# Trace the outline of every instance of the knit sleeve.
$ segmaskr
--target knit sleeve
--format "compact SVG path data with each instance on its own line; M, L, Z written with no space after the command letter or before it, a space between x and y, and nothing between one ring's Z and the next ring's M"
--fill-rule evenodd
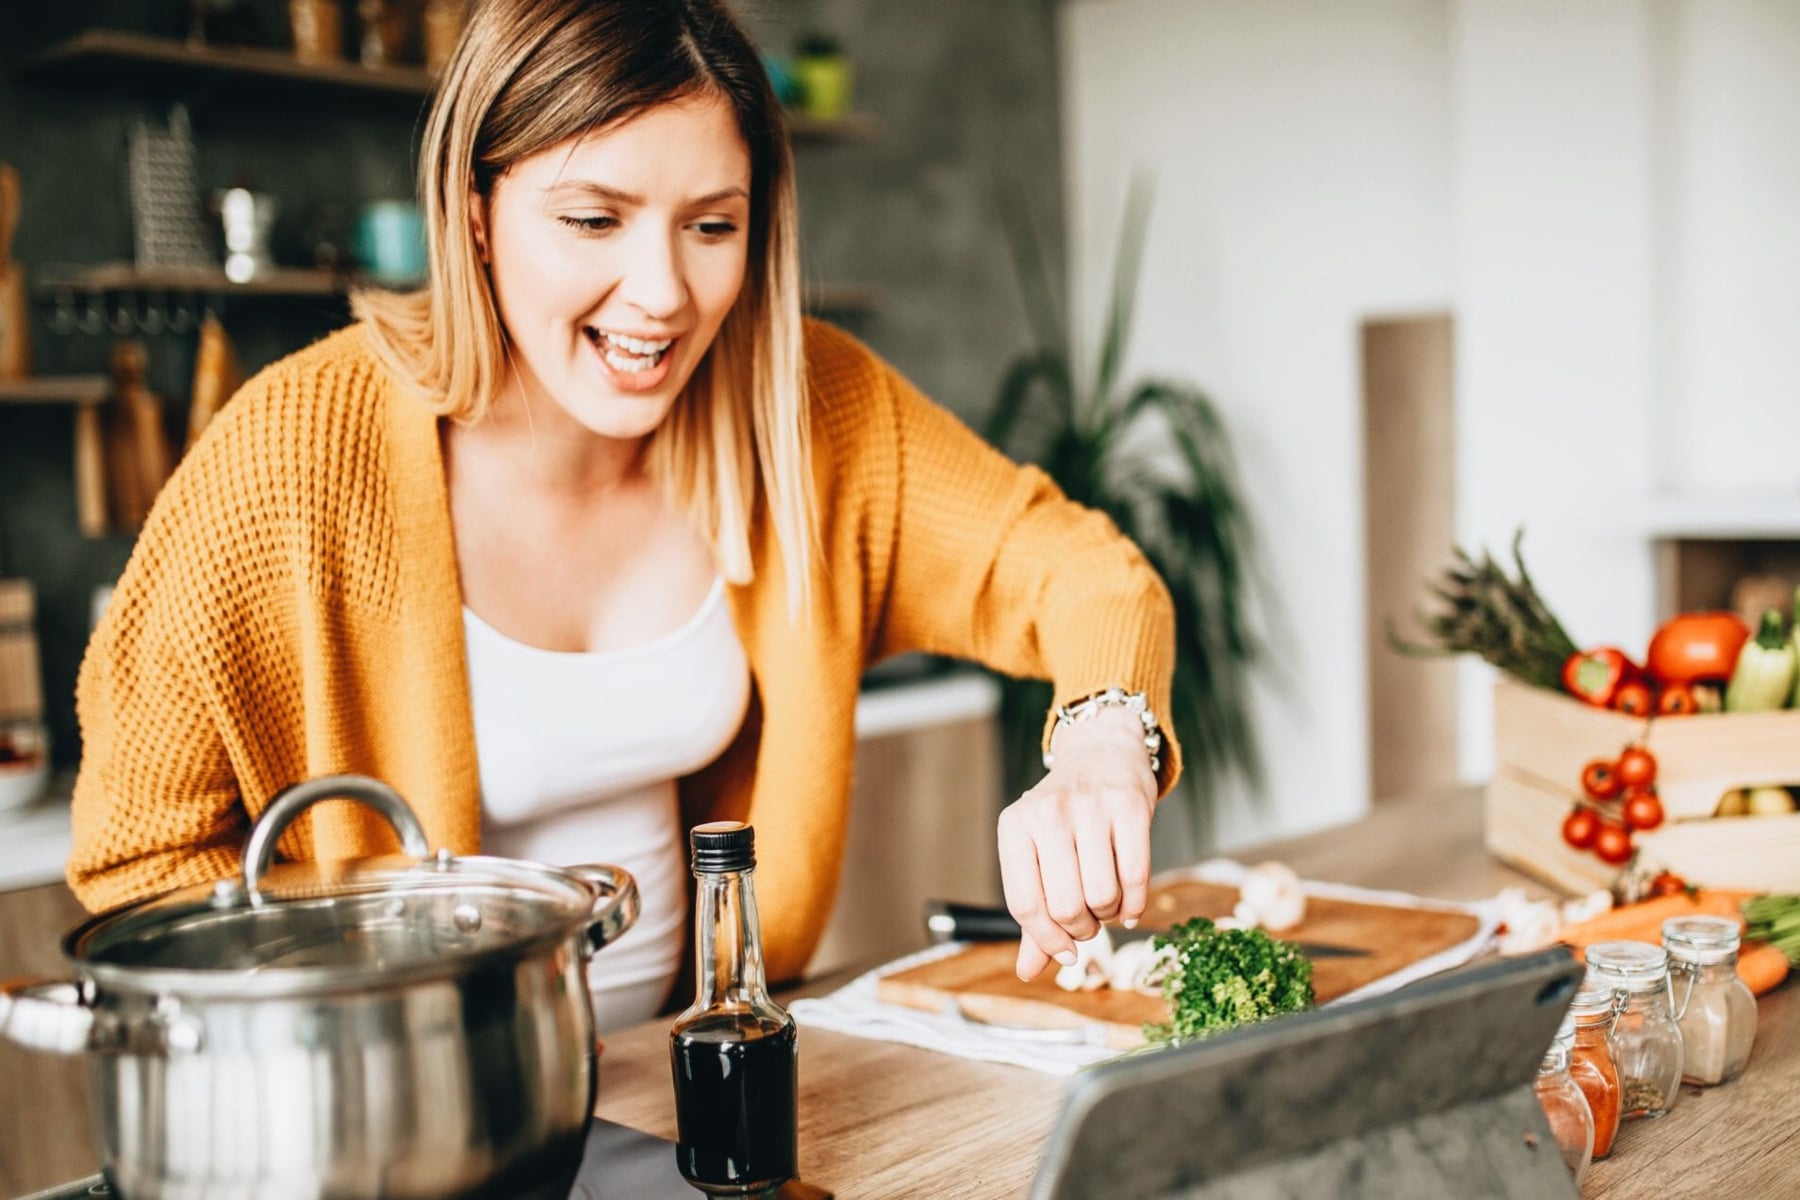
M73 846L66 870L68 882L83 906L99 912L188 884L235 874L248 825L226 749L185 661L171 614L158 611L153 600L126 590L125 580L84 658L77 685L77 707L84 745L72 802Z
M249 489L243 465L257 460L245 445L244 418L268 388L261 377L242 388L161 490L81 663L75 695L83 748L72 801L73 844L65 875L80 902L97 912L186 885L235 874L249 825L235 763L223 728L220 695L221 664L251 672L250 646L245 638L242 597L236 597L244 561L266 556L260 542L238 516L233 498Z
M1150 563L1105 515L1070 501L1043 471L1014 464L890 368L884 371L893 409L897 495L887 600L875 655L915 650L973 659L1006 674L1052 680L1058 706L1112 686L1145 693L1153 710L1164 717L1165 765L1159 781L1165 792L1179 775L1180 753L1167 723L1174 658L1174 615L1167 589Z

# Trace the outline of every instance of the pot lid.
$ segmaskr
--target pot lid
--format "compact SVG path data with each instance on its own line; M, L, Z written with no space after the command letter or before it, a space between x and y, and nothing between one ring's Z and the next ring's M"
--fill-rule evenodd
M602 867L559 868L493 857L423 856L423 833L400 797L374 780L341 776L312 781L284 793L259 817L245 852L243 878L196 885L96 918L69 935L64 950L84 973L106 982L194 993L285 992L464 973L491 956L513 957L537 943L569 938L592 926L591 941L598 946L628 926L636 911L635 888L625 873ZM281 831L301 810L323 799L347 797L369 801L395 822L410 853L351 862L266 864ZM601 907L609 894L619 902Z

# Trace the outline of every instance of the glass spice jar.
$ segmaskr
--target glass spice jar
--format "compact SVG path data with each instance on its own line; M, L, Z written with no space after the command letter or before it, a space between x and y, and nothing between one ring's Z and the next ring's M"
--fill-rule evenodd
M1562 1025L1542 1059L1534 1085L1534 1090L1567 1166L1578 1187L1591 1163L1595 1134L1594 1117L1583 1091L1570 1074L1570 1057L1575 1035L1573 1018L1566 1016Z
M1638 941L1614 941L1593 944L1587 951L1587 966L1596 978L1613 989L1618 1008L1607 1040L1622 1088L1621 1118L1661 1117L1671 1110L1678 1098L1683 1065L1683 1039L1674 1014L1667 953L1659 946Z
M1623 1089L1608 1039L1619 1007L1617 995L1609 984L1589 973L1573 998L1569 1011L1573 1032L1569 1069L1571 1076L1582 1091L1592 1113L1594 1128L1592 1160L1602 1160L1610 1153L1621 1119Z
M1735 1079L1745 1068L1755 1036L1757 1010L1754 995L1735 971L1741 934L1737 921L1722 917L1697 915L1665 919L1662 927L1663 945L1670 957L1676 1018L1684 1039L1684 1081L1700 1086L1712 1086Z

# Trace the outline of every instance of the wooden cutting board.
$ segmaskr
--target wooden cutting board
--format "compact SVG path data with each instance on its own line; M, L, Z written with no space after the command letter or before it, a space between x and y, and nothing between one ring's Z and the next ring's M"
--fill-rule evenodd
M1167 1020L1167 1006L1161 997L1105 988L1075 993L1056 986L1052 969L1028 983L1014 975L1017 942L972 943L965 951L878 979L877 996L884 1002L936 1012L959 1011L971 1019L1003 1025L1050 1030L1097 1026L1088 1033L1110 1046L1127 1049L1143 1043L1142 1024ZM1480 920L1469 914L1309 897L1304 921L1280 937L1370 950L1367 956L1315 960L1315 999L1324 1004L1469 939L1479 931ZM1193 917L1220 918L1230 913L1239 895L1235 887L1186 881L1155 887L1144 924L1160 929Z

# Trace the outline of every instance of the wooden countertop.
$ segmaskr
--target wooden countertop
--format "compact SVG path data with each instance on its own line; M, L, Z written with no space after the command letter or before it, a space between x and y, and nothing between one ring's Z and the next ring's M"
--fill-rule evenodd
M1021 1196L1029 1184L1060 1102L1062 1083L1056 1077L817 1030L801 1030L800 1160L807 1178L846 1200L863 1197L929 1197L951 1200ZM1747 1073L1732 1085L1706 1090L1688 1088L1670 1115L1656 1122L1627 1122L1609 1159L1592 1167L1581 1193L1586 1200L1660 1199L1672 1195L1778 1196L1800 1194L1800 1144L1790 1137L1800 1086L1800 986L1791 982L1760 1001L1758 1037ZM1356 824L1243 852L1248 862L1277 857L1306 877L1453 899L1479 899L1516 884L1540 896L1548 891L1489 858L1481 846L1480 792L1466 789L1387 802ZM665 1023L659 1020L607 1037L602 1058L599 1115L666 1138L675 1136ZM793 993L829 990L841 977Z

